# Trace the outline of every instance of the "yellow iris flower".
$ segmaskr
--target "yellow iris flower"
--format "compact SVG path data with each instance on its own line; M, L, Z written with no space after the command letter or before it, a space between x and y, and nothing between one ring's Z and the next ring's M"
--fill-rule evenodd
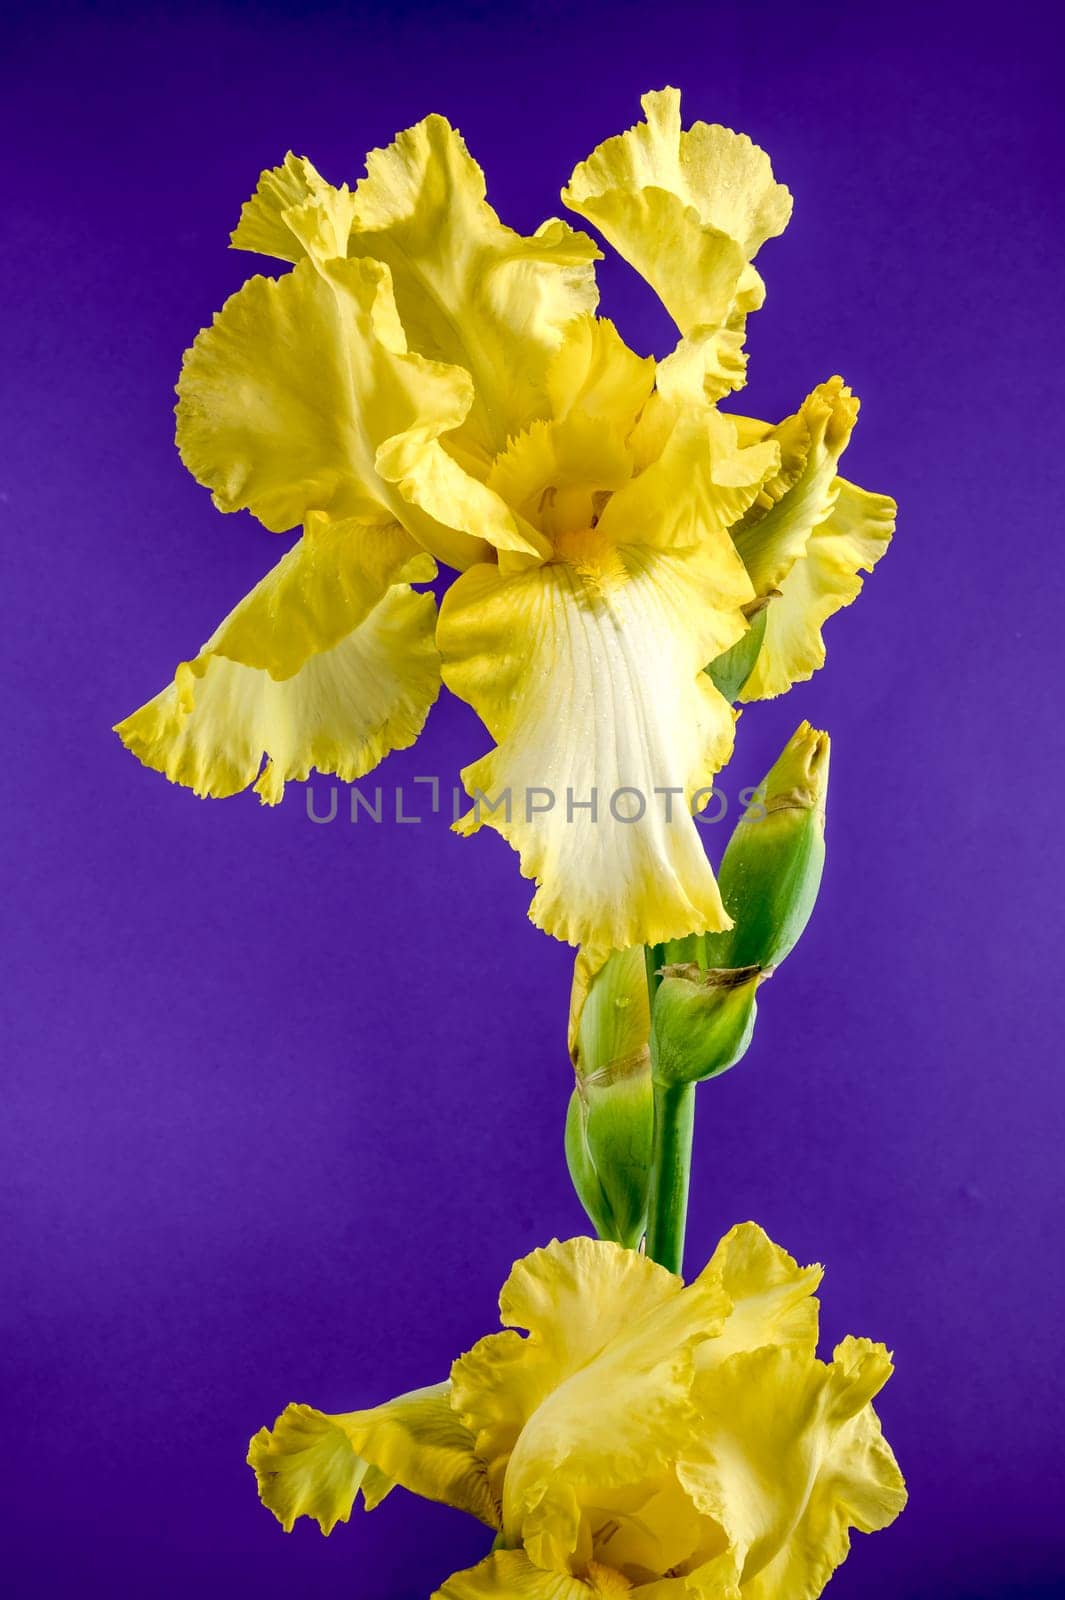
M819 1268L802 1268L751 1223L733 1229L689 1286L644 1256L608 1242L579 1238L536 1251L515 1266L499 1297L505 1331L489 1335L453 1365L450 1381L367 1411L331 1416L293 1405L252 1440L248 1459L257 1474L261 1498L288 1530L301 1514L317 1519L325 1533L348 1518L359 1490L371 1509L394 1484L469 1512L498 1533L492 1552L477 1566L447 1579L435 1600L482 1600L523 1595L532 1600L580 1600L589 1595L631 1595L646 1600L814 1600L849 1550L849 1529L871 1531L888 1525L905 1505L905 1486L870 1401L892 1372L887 1350L865 1339L845 1338L827 1364L816 1357Z
M525 238L503 225L485 199L484 176L449 123L433 115L370 156L356 189L332 187L302 158L264 174L233 235L234 246L293 263L280 277L252 276L187 352L179 385L177 439L183 460L222 511L249 510L272 532L300 528L300 538L157 696L119 725L120 737L143 762L203 795L227 796L251 785L269 805L313 769L352 781L417 737L442 682L477 710L495 746L462 774L475 807L458 826L468 833L487 823L508 838L537 889L529 915L552 935L613 949L729 926L690 812L731 753L735 712L703 669L742 638L759 603L772 596L763 647L741 699L777 694L821 664L823 620L853 599L891 534L893 503L848 485L835 472L858 406L837 378L819 388L779 427L721 413L716 402L744 382L743 325L765 293L753 256L788 220L791 202L764 153L743 136L699 123L683 131L677 91L646 95L646 122L603 145L575 171L562 197L644 275L677 321L679 344L661 363L635 355L596 310L595 244L554 218ZM441 604L410 586L434 577L438 561L459 572Z

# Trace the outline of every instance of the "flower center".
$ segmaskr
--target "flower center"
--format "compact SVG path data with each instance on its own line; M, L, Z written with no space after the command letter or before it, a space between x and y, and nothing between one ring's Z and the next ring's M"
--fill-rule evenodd
M556 560L569 566L582 578L600 588L612 587L624 582L627 576L627 571L616 546L595 528L586 527L556 534L553 541Z
M587 1566L586 1579L595 1594L606 1596L617 1596L629 1592L632 1586L628 1579L615 1569L593 1561Z

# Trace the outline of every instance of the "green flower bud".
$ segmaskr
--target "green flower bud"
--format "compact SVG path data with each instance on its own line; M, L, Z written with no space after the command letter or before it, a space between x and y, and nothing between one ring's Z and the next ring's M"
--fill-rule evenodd
M654 1082L661 1086L692 1084L723 1073L740 1060L750 1044L757 1012L756 991L765 974L758 965L729 969L703 969L697 964L667 966L663 969L653 1005L651 1050Z
M650 1020L643 947L633 947L599 961L582 951L577 957L571 1001L570 1052L577 1080L566 1122L566 1156L575 1191L600 1236L637 1249L646 1225L654 1114L649 1044Z
M717 877L725 906L735 924L727 933L705 935L705 965L716 968L759 967L767 974L789 954L806 926L818 894L825 857L824 828L830 745L829 737L803 721L760 786L729 840Z

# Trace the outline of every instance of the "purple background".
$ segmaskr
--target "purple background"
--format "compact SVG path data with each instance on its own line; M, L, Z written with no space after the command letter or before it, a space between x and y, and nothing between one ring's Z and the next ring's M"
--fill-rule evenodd
M259 170L295 147L337 181L357 178L365 150L434 108L458 122L489 174L490 198L521 229L552 213L573 162L636 118L640 90L679 81L688 113L742 128L766 146L797 199L791 230L761 256L770 298L752 324L749 410L777 418L838 369L865 400L847 474L901 501L898 541L857 608L830 624L828 669L783 700L744 715L729 792L759 775L801 716L832 730L834 745L827 883L809 934L766 995L755 1046L743 1067L702 1092L689 1264L734 1221L754 1215L799 1257L827 1262L825 1330L883 1337L898 1353L882 1412L913 1492L897 1527L858 1546L831 1591L836 1600L1056 1595L1065 1576L1061 1483L1059 970L1062 752L1057 700L1062 484L1060 353L1060 63L1041 12L1016 3L979 26L970 8L738 4L508 8L274 9L222 3L134 12L38 7L13 24L5 73L2 495L9 551L3 588L8 781L3 1130L4 1573L15 1596L420 1596L487 1546L476 1525L400 1494L326 1541L307 1523L288 1539L256 1501L244 1444L291 1397L342 1410L436 1378L494 1319L496 1290L516 1254L583 1227L561 1160L569 954L523 921L529 891L501 840L451 838L440 820L417 827L310 824L299 785L275 813L248 797L205 804L136 767L107 729L161 684L283 548L247 516L222 519L177 462L169 410L182 347L256 263L224 247ZM487 746L472 713L441 702L418 749L393 760L384 782L454 773ZM627 268L606 265L603 304L638 348L665 348L666 318Z

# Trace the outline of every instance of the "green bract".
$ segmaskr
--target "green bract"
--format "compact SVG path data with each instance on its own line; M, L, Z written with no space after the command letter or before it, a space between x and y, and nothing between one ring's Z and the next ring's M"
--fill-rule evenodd
M565 1142L567 1161L576 1192L600 1235L636 1249L646 1225L653 1128L653 1094L648 1036L650 1024L642 947L613 953L597 971L584 957L578 964L571 1010L571 1055L577 1080L567 1115Z
M695 964L665 968L656 994L652 1016L651 1047L654 1083L665 1085L694 1083L724 1072L739 1061L750 1044L756 1016L756 992L764 974L759 966L702 970Z

